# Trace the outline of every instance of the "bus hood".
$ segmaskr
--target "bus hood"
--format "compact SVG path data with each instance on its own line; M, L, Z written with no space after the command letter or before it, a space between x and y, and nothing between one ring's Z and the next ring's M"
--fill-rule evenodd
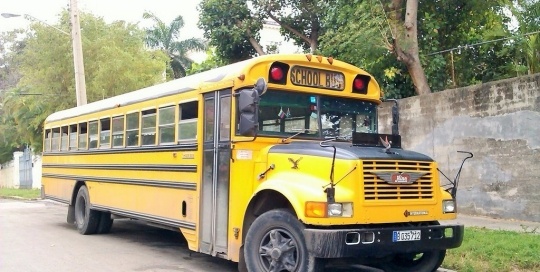
M425 161L434 161L430 157L420 153L399 148L391 148L390 152L386 152L384 148L378 147L354 146L350 143L338 142L330 142L326 144L336 146L336 159L353 160L361 159L364 160L402 160ZM334 151L332 147L321 147L318 142L291 142L293 143L276 145L270 148L268 152L269 153L295 154L302 155L326 157L332 158Z

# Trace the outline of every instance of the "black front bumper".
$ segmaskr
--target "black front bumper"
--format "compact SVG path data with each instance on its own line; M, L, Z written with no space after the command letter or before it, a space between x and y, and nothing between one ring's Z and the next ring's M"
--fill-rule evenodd
M464 225L434 225L432 226L402 227L365 228L353 229L305 229L304 233L308 250L313 257L322 258L337 258L363 256L381 257L396 253L407 253L422 252L434 250L440 250L459 247L463 241ZM407 231L410 230L421 230L421 240L393 242L394 231Z

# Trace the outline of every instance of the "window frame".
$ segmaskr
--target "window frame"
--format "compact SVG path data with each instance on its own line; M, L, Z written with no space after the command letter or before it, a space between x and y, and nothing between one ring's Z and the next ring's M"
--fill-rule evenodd
M125 118L125 146L128 147L136 147L140 146L141 142L141 112L139 111L133 111L126 113ZM135 115L136 115L137 125L136 123L136 128L131 128L129 127L130 123L129 117ZM131 135L130 132L136 132L134 135L136 139L136 141L134 144L130 144L129 137Z
M124 115L116 115L111 118L111 144L112 148L121 148L126 146L126 116ZM119 120L117 119L121 119L122 128L118 131L115 130L115 120ZM121 141L122 141L121 145L115 145L115 136L118 136L116 135L121 135Z
M149 108L141 110L140 121L140 133L141 137L140 144L142 146L155 146L157 141L157 108ZM149 121L151 125L152 121L153 118L153 123L154 123L152 132L153 132L153 142L151 143L146 143L145 145L145 136L151 136L146 138L151 138L152 133L148 133L145 130L149 131L149 129L152 129L152 126L144 127L145 119ZM146 133L147 135L144 134Z
M177 128L176 129L177 133L176 140L178 143L195 141L197 140L198 130L198 120L200 105L198 100L188 100L184 101L179 101L178 105ZM181 129L183 126L194 123L195 125L195 133L193 137L189 138L182 138L181 140L182 133ZM190 118L183 119L184 114L183 114L182 110L182 106L187 104L192 104L196 106L195 111L195 116L189 116Z
M77 124L78 128L77 135L78 135L77 146L79 150L83 149L84 150L88 149L89 145L88 142L89 137L88 136L88 121L82 121L84 122L80 122ZM83 127L85 133L81 133L83 132ZM84 143L84 145L81 145L81 143ZM84 124L84 127L81 126Z
M161 145L166 145L175 144L176 142L176 124L175 119L176 121L177 108L179 108L175 105L165 105L160 107L157 111L158 115L157 122L158 129L157 130L158 139L158 144ZM169 110L172 109L172 118L169 123L162 123L162 111L167 110ZM172 129L172 137L170 141L164 142L162 140L162 131L165 129Z

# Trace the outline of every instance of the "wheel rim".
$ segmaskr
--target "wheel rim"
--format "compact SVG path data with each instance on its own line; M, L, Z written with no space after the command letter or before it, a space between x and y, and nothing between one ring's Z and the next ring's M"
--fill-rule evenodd
M259 248L259 252L260 262L265 270L270 272L293 271L298 267L298 252L297 241L295 240L290 232L284 229L272 229L266 233L261 241Z
M78 196L75 207L75 215L76 221L79 226L84 224L84 223L86 216L86 202L84 197L82 196Z

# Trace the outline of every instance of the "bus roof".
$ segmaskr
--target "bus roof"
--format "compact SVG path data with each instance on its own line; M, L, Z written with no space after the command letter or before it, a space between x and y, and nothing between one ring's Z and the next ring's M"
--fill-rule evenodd
M181 93L198 89L202 82L216 82L227 78L227 76L236 75L246 66L247 62L252 61L252 59L248 60L221 67L167 82L155 85L102 100L97 101L87 104L53 113L46 118L45 123L61 120L113 108L119 105L127 105L147 100Z
M278 55L266 55L228 65L178 79L148 87L84 105L56 112L50 115L46 118L45 123L57 121L92 113L120 106L128 105L156 98L182 93L199 89L202 84L210 82L217 82L229 78L233 79L241 74L244 71L257 63L268 61L274 61L278 60L285 61L306 61L306 55L300 54L293 54L285 55L282 54ZM351 70L357 70L365 74L365 71L344 62L334 60L334 65L339 63L341 67Z

